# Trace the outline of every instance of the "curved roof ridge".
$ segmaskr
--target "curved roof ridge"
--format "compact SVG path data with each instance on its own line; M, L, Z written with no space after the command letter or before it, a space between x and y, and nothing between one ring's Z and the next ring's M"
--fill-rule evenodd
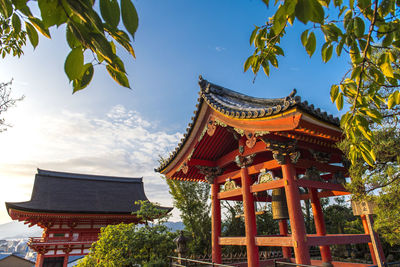
M84 174L74 173L64 172L45 170L37 168L37 174L41 176L55 177L59 178L76 179L92 180L99 181L123 182L132 183L142 183L142 181L143 177L124 177L110 176L98 175Z

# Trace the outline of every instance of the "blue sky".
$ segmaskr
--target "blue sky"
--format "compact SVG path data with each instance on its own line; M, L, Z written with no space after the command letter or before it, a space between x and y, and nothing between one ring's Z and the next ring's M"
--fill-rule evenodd
M263 97L282 97L288 95L295 87L302 98L334 115L338 115L336 108L329 101L329 89L331 84L340 81L347 63L345 59L334 58L327 64L322 63L320 56L321 38L313 58L309 58L300 42L300 35L305 26L298 24L295 30L289 27L287 36L282 42L286 57L280 57L280 69L272 71L269 79L261 72L253 84L253 73L243 73L243 63L253 51L249 44L249 36L255 25L262 25L274 11L267 9L261 0L234 1L230 0L210 0L196 1L134 0L139 16L139 28L133 45L138 59L134 60L121 50L131 84L132 90L119 87L102 68L96 68L94 79L88 88L73 95L63 68L65 58L69 51L64 38L64 28L52 30L53 40L42 38L35 52L29 44L24 50L25 54L20 59L10 57L0 60L0 82L14 79L12 87L15 96L26 95L25 99L6 114L6 119L14 126L0 135L0 146L2 150L0 157L0 203L6 201L21 201L29 199L36 168L76 172L126 176L144 176L145 188L149 199L167 205L172 205L165 182L153 171L159 154L165 154L176 145L192 116L198 96L198 74L213 82L248 95ZM5 211L0 209L0 223L10 220ZM178 220L178 214L175 210L173 219Z

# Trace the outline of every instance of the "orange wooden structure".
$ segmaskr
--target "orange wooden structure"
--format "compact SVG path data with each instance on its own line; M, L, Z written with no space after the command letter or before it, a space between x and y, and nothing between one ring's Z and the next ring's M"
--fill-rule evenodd
M338 119L301 100L294 90L289 96L279 99L266 99L249 97L206 81L200 76L200 95L195 113L180 144L165 162L156 170L170 179L185 181L206 182L211 183L212 213L212 257L214 263L221 263L221 245L243 245L247 246L248 266L260 267L258 246L282 246L284 258L291 258L292 250L295 257L294 261L299 264L321 264L325 266L361 266L357 264L333 262L329 245L338 244L370 243L369 233L355 235L333 234L326 233L320 198L350 194L343 185L347 176L346 162L341 151L334 144L342 139L342 134ZM258 236L257 232L254 201L271 201L271 198L260 192L284 187L289 215L289 223L285 218L279 221L280 236ZM238 200L243 202L246 235L242 237L221 237L221 200ZM307 199L311 200L316 229L316 234L307 234L301 207L301 201ZM310 261L309 246L319 246L321 254L322 261ZM307 188L307 194L300 194L299 187Z
M127 178L69 173L42 170L38 169L30 201L14 203L6 202L7 211L12 219L24 222L30 226L37 225L43 228L42 237L32 237L27 245L38 253L35 267L66 267L70 256L87 255L93 242L97 241L100 228L111 224L128 223L138 223L139 219L132 213L138 210L141 206L133 204L139 200L147 200L143 186L142 178Z

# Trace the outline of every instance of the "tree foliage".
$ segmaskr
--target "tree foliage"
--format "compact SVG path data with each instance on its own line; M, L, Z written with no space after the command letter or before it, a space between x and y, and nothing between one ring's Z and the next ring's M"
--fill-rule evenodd
M94 65L104 65L112 78L119 84L125 87L130 87L124 64L117 54L116 43L135 57L132 41L138 26L138 14L131 0L106 0L98 0L100 14L96 13L95 0L39 0L35 1L23 0L0 0L0 53L3 58L8 54L20 57L23 52L22 48L26 43L26 36L34 48L39 44L39 34L51 39L50 29L65 24L66 40L71 50L66 59L64 67L65 72L73 86L73 92L83 89L91 82L94 72ZM40 17L31 12L31 7L40 9ZM127 32L120 28L120 18ZM90 58L85 51L92 51Z
M321 47L321 56L323 61L328 63L335 51L337 56L346 55L351 63L342 80L331 86L330 94L332 102L336 103L338 110L342 110L346 102L350 109L341 117L341 125L350 144L348 156L354 163L359 157L372 166L376 159L376 152L372 146L374 136L371 130L369 120L381 125L383 117L380 108L384 105L391 109L400 105L400 93L397 88L400 77L400 72L393 67L399 63L399 55L396 51L400 46L400 20L398 16L400 1L394 0L352 0L348 1L336 0L285 0L283 1L274 1L275 12L273 16L269 18L265 25L255 27L250 38L250 43L255 46L254 53L245 61L244 70L252 69L255 74L262 68L266 75L269 76L271 66L278 68L278 56L284 56L284 51L279 45L282 39L286 34L286 28L300 22L310 27L298 37L306 51L311 57L317 49L317 35L322 34L325 40ZM381 86L388 86L396 89L391 94L384 96L380 93ZM373 58L373 50L379 48L383 51L378 58ZM269 0L263 0L266 5L270 5Z
M92 244L89 254L80 261L78 267L107 266L168 266L168 256L172 255L175 247L174 240L176 234L170 232L168 228L163 224L168 218L165 212L153 204L147 201L141 201L134 204L141 205L141 209L137 212L137 216L145 223L144 227L133 224L126 224L110 225L101 229L98 241ZM152 221L152 223L147 222Z
M191 239L188 245L189 253L200 255L211 253L211 228L210 205L209 197L210 193L210 185L206 183L201 183L182 181L167 179L166 180L173 198L174 206L179 209L181 213L180 216L185 226L185 230L190 233Z
M5 131L9 126L5 121L4 117L3 117L5 112L10 108L14 106L15 106L17 101L21 101L24 97L23 96L19 98L12 98L11 94L11 90L10 88L11 82L7 82L9 83L0 83L0 132Z

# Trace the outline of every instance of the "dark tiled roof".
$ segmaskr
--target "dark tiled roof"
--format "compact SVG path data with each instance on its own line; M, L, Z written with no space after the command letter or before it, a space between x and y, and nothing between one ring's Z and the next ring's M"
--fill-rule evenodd
M30 201L14 203L6 202L7 211L11 208L26 211L72 213L88 213L129 214L138 210L139 206L133 203L138 200L147 200L143 186L142 178L126 178L106 176L89 175L59 172L42 170L38 169L35 179L32 195Z
M301 97L296 95L297 92L295 88L287 97L274 99L268 98L257 98L244 95L218 85L211 83L199 76L199 83L200 89L198 103L196 107L195 115L189 124L181 141L175 149L170 155L168 159L163 162L155 171L158 172L162 171L176 156L185 143L193 128L193 126L200 112L200 108L204 101L213 108L229 117L247 119L260 119L275 115L285 111L293 107L296 107L315 117L335 126L340 126L339 119L322 111L318 108L315 108L313 104L309 105L307 101L301 102Z
M339 125L339 119L327 114L326 112L322 112L319 108L315 109L313 105L309 105L307 101L301 103L301 97L296 95L297 92L295 88L291 93L291 94L283 98L269 99L271 98L257 98L244 95L218 85L209 82L200 76L199 84L201 89L200 94L205 101L212 107L227 116L234 118L252 118L252 119L268 117L285 111L292 107L298 107L310 114L315 116L320 119L337 126Z

